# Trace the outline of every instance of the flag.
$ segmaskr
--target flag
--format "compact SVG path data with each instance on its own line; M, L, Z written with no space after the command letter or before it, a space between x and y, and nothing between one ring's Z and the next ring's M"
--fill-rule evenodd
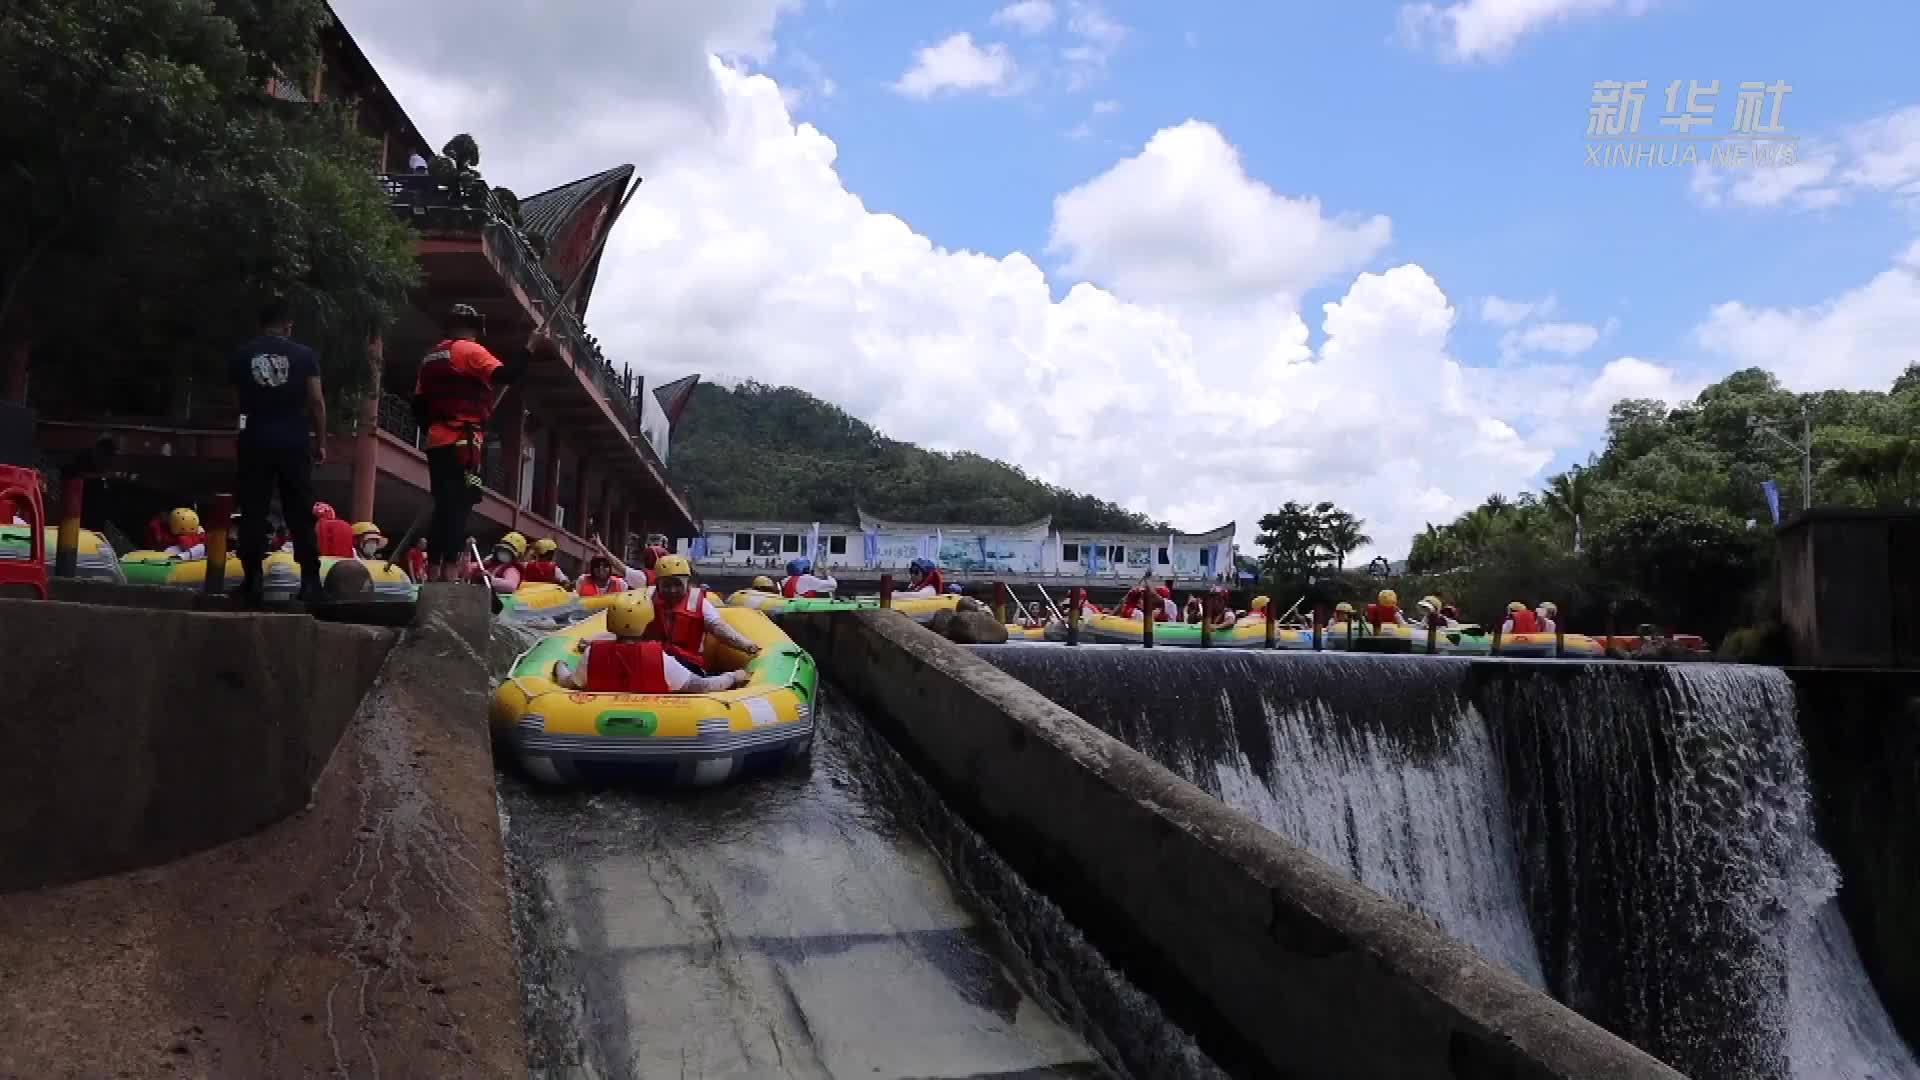
M877 532L870 529L863 530L862 537L863 542L862 547L863 560L866 567L873 568L879 561L879 548Z
M1767 480L1762 482L1761 486L1769 508L1773 523L1778 526L1781 520L1779 488L1774 480Z
M819 557L819 524L816 522L811 524L811 528L807 540L807 548L806 555L809 560L818 561Z

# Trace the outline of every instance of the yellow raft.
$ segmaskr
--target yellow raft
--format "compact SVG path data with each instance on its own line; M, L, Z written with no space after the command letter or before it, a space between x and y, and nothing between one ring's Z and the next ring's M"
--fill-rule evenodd
M102 534L82 529L78 534L75 577L82 580L95 580L123 583L127 580L110 542ZM30 553L30 534L27 526L0 526L0 560L29 558ZM50 525L44 529L45 556L50 570L55 562L59 528Z
M207 559L175 559L158 550L144 549L131 552L120 558L120 566L128 582L198 589L205 581L209 568ZM263 586L268 596L285 597L298 592L301 573L297 560L291 553L274 552L263 560ZM383 598L405 600L414 597L414 585L402 569L382 559L362 563L368 573L375 594ZM241 560L230 551L225 562L225 578L227 587L238 588L245 577ZM335 565L356 560L323 556L321 560L321 574L323 583Z
M496 690L489 717L494 736L535 779L552 784L630 778L676 786L707 786L804 756L811 748L817 671L812 659L759 611L726 607L721 616L763 651L751 659L709 635L705 653L709 672L747 669L752 679L743 687L711 694L599 694L571 691L554 682L554 664L577 656L582 639L605 632L606 614L598 613L545 638L517 660L508 679Z

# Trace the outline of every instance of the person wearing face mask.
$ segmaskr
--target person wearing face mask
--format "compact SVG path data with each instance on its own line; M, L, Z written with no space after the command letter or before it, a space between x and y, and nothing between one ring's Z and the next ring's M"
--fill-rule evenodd
M667 555L657 559L654 569L658 581L648 592L655 616L645 632L646 639L663 643L669 654L696 673L705 673L704 644L706 635L710 633L723 642L751 656L760 652L760 647L727 623L704 589L693 585L691 565L684 555Z

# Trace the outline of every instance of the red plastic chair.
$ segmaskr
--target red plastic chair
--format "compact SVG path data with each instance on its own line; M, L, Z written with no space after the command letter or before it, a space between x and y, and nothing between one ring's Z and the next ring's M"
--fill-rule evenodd
M23 584L34 587L41 601L49 598L44 529L45 517L41 491L41 477L37 470L0 464L0 500L6 500L25 510L29 533L29 560L0 560L0 587Z

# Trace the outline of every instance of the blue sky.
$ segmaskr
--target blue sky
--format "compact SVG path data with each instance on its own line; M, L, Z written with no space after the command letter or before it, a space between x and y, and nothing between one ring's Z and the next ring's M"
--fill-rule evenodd
M1719 79L1716 120L1724 131L1737 81L1783 79L1792 85L1781 119L1791 133L1818 136L1920 99L1913 49L1920 36L1920 4L1668 3L1635 17L1581 17L1528 34L1505 57L1457 64L1399 39L1396 4L1110 4L1106 11L1130 30L1103 79L1073 93L1054 85L1011 96L966 95L919 102L888 91L914 51L959 30L1008 46L1023 66L1044 62L1063 35L1024 36L990 24L1000 4L841 0L812 7L782 25L773 72L804 86L812 62L832 75L836 97L805 102L798 115L826 127L840 148L839 172L871 208L899 214L940 245L994 252L1044 250L1054 195L1094 176L1162 128L1192 117L1214 122L1241 152L1248 172L1284 193L1317 195L1330 213L1390 214L1395 236L1379 263L1418 260L1453 297L1557 295L1561 317L1597 323L1621 319L1610 347L1588 354L1592 363L1620 353L1668 358L1688 351L1687 334L1710 305L1732 299L1769 307L1813 304L1868 277L1909 241L1912 223L1884 200L1863 200L1817 214L1792 216L1705 207L1689 196L1686 172L1676 169L1628 171L1586 168L1581 151L1593 81L1646 78L1650 86L1642 130L1653 132L1667 82ZM1464 318L1456 334L1464 357L1495 358L1500 329ZM1117 103L1086 138L1066 138L1098 100ZM1306 294L1309 307L1336 296L1345 283L1333 281Z
M613 237L594 300L594 329L612 356L651 377L797 384L904 440L988 454L1197 531L1234 519L1248 548L1257 518L1287 499L1340 501L1368 519L1381 551L1396 556L1426 521L1446 521L1492 492L1530 489L1600 445L1608 404L1624 395L1683 400L1733 369L1763 365L1794 387L1883 388L1920 349L1920 81L1912 73L1920 5L1710 4L1686 0L1434 0L1424 3L1179 5L1093 0L912 4L874 0L611 0L590 10L473 0L452 20L447 4L334 3L428 137L472 130L485 148L489 176L526 192L633 161L648 181ZM1583 152L1594 81L1646 79L1642 133L1660 133L1666 83L1719 80L1712 134L1728 131L1739 81L1788 82L1782 124L1802 139L1794 168L1595 170ZM1328 434L1357 429L1375 437L1360 453Z

